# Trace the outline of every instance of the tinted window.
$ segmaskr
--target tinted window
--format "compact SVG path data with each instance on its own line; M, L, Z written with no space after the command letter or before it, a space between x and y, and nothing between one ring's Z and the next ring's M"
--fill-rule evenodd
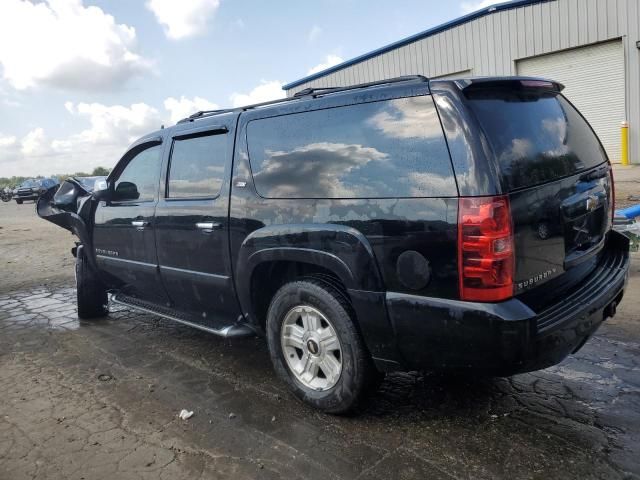
M501 173L509 190L531 186L574 174L579 171L593 167L607 160L606 155L591 128L570 103L560 95L533 96L521 97L514 93L484 93L478 98L471 98L470 104L488 137L499 163Z
M341 107L256 120L249 123L247 133L251 165L257 190L263 197L282 198L347 198L456 196L457 192L451 169L450 159L437 114L430 95Z
M154 200L158 187L159 175L161 160L161 146L159 145L147 149L136 155L127 165L118 178L115 183L115 200L128 200L149 201Z
M174 140L170 164L168 191L168 196L184 198L195 197L212 197L218 195L222 184L226 155L227 137L224 133Z

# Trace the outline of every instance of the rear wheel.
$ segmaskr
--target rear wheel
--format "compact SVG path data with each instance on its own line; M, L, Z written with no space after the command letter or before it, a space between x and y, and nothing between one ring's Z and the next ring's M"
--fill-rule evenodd
M290 387L298 398L320 410L331 413L346 413L354 408L376 378L374 366L354 323L351 306L345 297L337 290L321 281L310 279L286 284L274 295L267 316L267 336L271 358L277 373Z
M108 302L106 289L96 275L90 268L83 249L79 248L77 252L76 261L77 310L79 319L91 319L105 316L108 312L107 305Z
M22 204L23 202L24 201L20 199L16 199L16 203L18 204Z

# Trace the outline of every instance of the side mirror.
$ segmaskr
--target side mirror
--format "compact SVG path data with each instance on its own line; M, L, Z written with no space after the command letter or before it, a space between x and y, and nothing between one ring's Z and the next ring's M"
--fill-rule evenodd
M109 187L107 181L103 179L95 180L94 187L92 193L93 197L97 200L101 201L109 199L110 193Z
M118 201L133 200L137 200L140 196L136 184L131 182L121 181L117 186L112 196L112 200Z

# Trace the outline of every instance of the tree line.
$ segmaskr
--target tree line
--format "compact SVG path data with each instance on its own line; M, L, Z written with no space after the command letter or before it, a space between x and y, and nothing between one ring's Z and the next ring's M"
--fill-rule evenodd
M111 169L99 166L93 169L92 173L78 172L70 174L62 174L52 175L51 178L56 178L60 183L68 178L73 177L100 176L105 176L110 173ZM0 188L10 187L14 187L29 179L35 178L36 179L47 178L40 175L33 177L16 176L10 177L0 177Z

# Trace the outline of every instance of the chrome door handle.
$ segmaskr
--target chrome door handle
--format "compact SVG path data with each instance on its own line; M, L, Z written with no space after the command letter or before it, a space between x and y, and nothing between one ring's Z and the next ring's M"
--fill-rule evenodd
M135 220L131 222L131 225L136 227L139 228L144 228L150 222L139 220Z
M220 223L212 222L200 222L196 223L196 228L206 231L211 231L220 227L221 225Z

